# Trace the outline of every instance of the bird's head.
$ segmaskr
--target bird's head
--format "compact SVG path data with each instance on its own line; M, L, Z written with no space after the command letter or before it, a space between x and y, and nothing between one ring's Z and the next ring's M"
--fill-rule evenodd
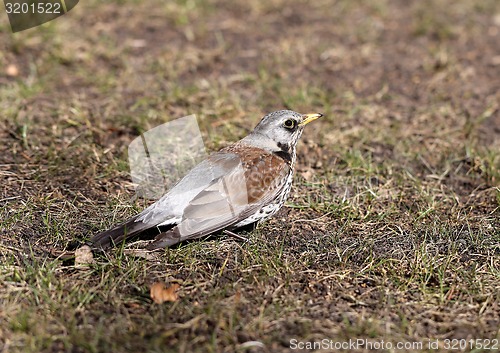
M304 129L305 125L323 116L319 113L307 114L300 114L296 112L288 110L281 110L265 115L260 122L255 128L251 134L244 139L244 141L253 145L263 148L272 152L282 151L290 154L295 155L295 148L300 137Z

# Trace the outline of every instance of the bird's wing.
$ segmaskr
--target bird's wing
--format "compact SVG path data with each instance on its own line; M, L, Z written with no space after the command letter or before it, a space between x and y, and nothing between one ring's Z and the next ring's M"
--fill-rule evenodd
M195 196L212 184L214 180L218 180L220 177L240 164L240 160L237 155L230 153L221 153L220 152L212 155L195 167L168 192L160 199L137 215L118 225L108 230L102 232L93 237L90 242L94 246L104 248L108 247L113 244L121 243L124 239L128 239L160 226L169 225L175 225L181 221L184 210Z
M170 220L174 219L181 220L184 210L192 199L216 180L235 168L240 164L240 159L236 154L219 152L211 155L195 167L167 192L163 197L140 213L137 217L136 222L140 222L147 223L153 226L168 224Z
M277 197L290 170L290 166L274 154L268 153L263 154L261 150L246 149L246 155L241 157L239 164L233 164L232 168L225 173L200 192L192 199L184 210L181 222L171 230L160 234L148 248L152 249L166 247L188 239L192 239L207 235L235 224L253 214Z

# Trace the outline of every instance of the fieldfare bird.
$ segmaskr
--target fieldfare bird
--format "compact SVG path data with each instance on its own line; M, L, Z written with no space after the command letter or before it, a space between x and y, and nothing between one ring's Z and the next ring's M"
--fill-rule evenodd
M168 247L183 241L198 238L221 231L230 232L266 220L277 212L283 205L291 189L296 153L296 146L306 124L320 118L322 114L301 114L287 110L280 110L266 115L249 135L237 142L212 154L192 169L165 194L156 202L137 215L117 226L94 236L91 241L94 248L106 248L130 238L151 233L157 234L153 241L146 247L151 250Z

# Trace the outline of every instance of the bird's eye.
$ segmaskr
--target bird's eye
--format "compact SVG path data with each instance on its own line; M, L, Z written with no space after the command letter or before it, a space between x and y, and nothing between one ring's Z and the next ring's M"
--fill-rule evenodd
M288 119L284 122L283 126L288 129L294 129L296 125L296 121L292 119Z

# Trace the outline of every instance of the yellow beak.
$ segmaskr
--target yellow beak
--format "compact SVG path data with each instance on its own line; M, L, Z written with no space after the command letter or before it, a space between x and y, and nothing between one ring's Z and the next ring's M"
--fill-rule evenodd
M323 114L317 113L312 113L310 114L304 114L303 117L304 120L298 125L303 126L304 126L313 121L323 116Z

